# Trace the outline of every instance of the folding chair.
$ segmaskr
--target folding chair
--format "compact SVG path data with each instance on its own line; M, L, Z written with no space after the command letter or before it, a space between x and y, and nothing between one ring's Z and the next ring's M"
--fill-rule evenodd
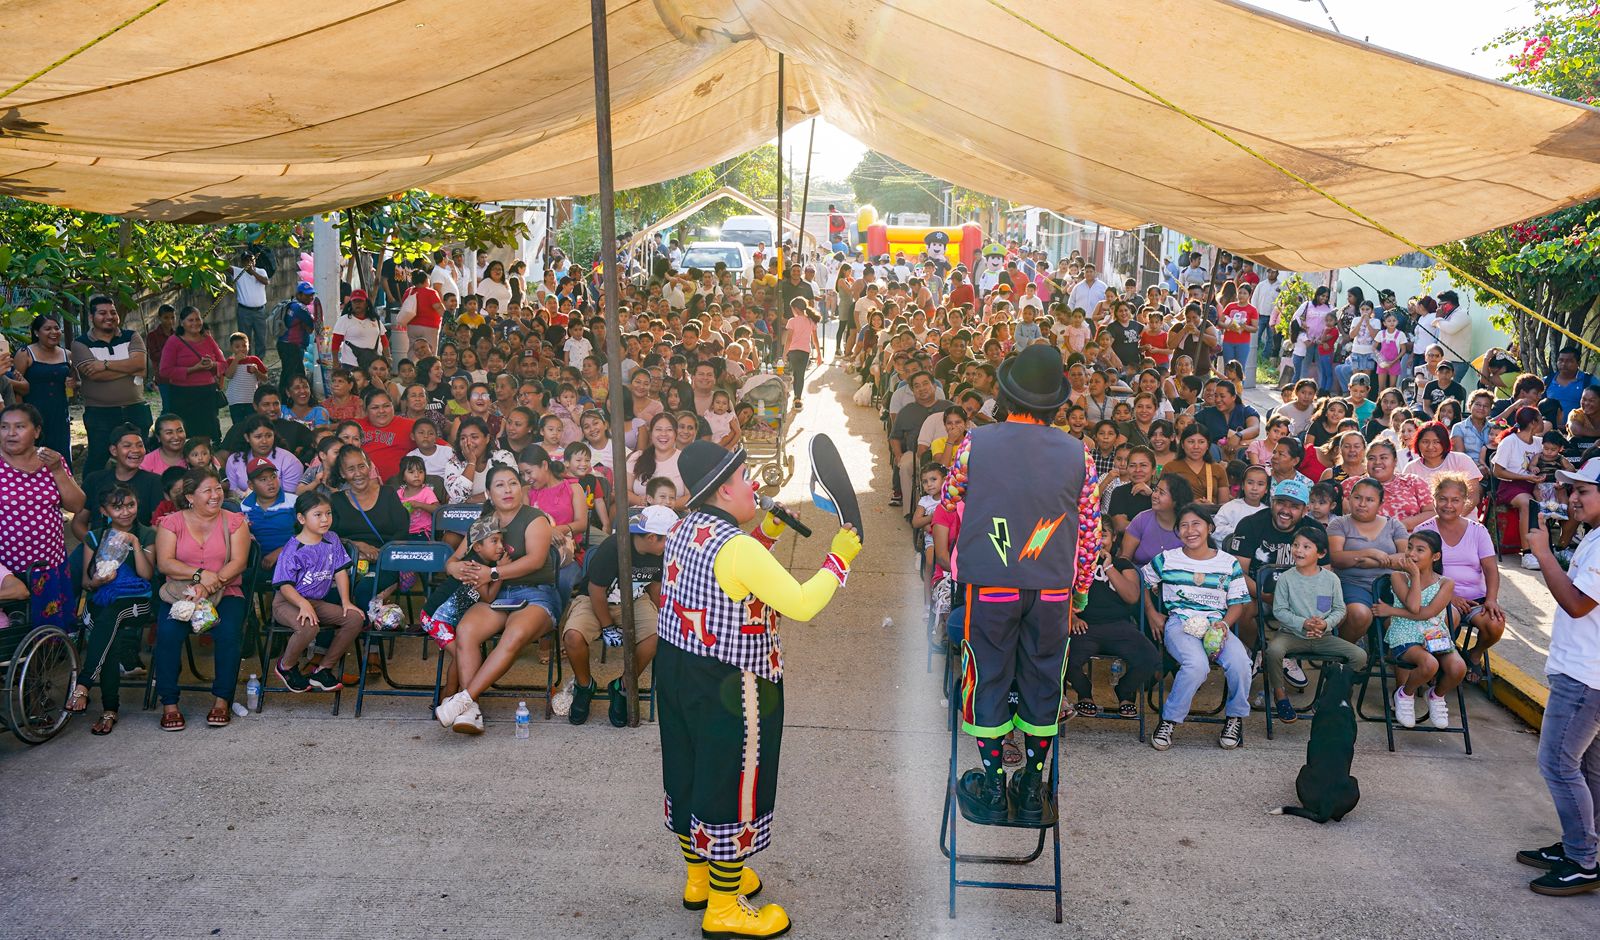
M1052 750L1048 787L1056 802L1057 813L1055 821L1047 825L1025 824L1012 821L987 825L1003 828L1037 830L1038 840L1032 851L1023 856L961 854L957 847L959 804L955 793L961 773L959 756L963 737L959 718L961 706L959 696L952 696L950 707L950 758L939 842L941 852L949 861L948 898L948 918L956 918L956 888L961 887L985 889L1052 892L1055 900L1055 923L1062 923L1062 893L1060 835L1059 770L1060 741ZM1024 865L1034 862L1042 855L1047 837L1053 840L1053 881L1049 883L981 880L958 877L959 864Z
M1140 627L1161 652L1161 665L1146 697L1150 705L1159 715L1164 703L1167 679L1179 672L1179 664L1166 649L1163 641L1156 638L1148 621L1146 605L1140 602ZM1225 693L1213 708L1202 710L1192 705L1185 722L1221 724L1226 720L1222 715L1226 705ZM1166 613L1160 597L1159 586L1154 587L1146 586L1145 592L1155 606L1158 613ZM1213 672L1219 667L1213 662L1209 667ZM1236 623L1233 628L1234 635L1238 637L1238 627Z
M437 658L435 679L432 686L402 683L392 678L389 671L389 650L385 650L385 641L392 648L394 639L409 637L422 637L425 651L431 640L418 624L414 610L404 629L392 631L366 630L361 634L355 716L361 717L365 695L411 697L430 697L430 708L436 706L441 699L443 665L446 657L441 653ZM386 571L394 574L413 573L419 577L419 589L426 578L442 574L453 552L449 546L437 541L393 541L380 547L373 575ZM388 689L367 689L369 664L374 649L378 654L380 674Z
M1369 665L1356 701L1357 716L1368 722L1381 722L1385 724L1389 751L1394 753L1396 725L1392 697L1388 690L1390 680L1394 681L1397 689L1401 687L1397 668L1387 657L1387 647L1383 639L1388 618L1375 617L1368 631ZM1457 708L1460 719L1460 728L1438 729L1422 722L1409 729L1401 727L1399 731L1454 734L1462 735L1466 755L1472 755L1469 722L1463 682L1456 689ZM1367 694L1369 681L1373 676L1379 680L1382 709L1381 715L1369 715L1363 708ZM1375 582L1375 597L1389 604L1395 603L1390 575L1384 575Z
M468 533L473 522L481 515L482 507L476 504L445 504L437 507L433 514L433 538L438 541L445 533L452 533L464 536Z
M244 621L241 625L241 659L243 659L244 640L254 630L259 629L259 623L252 599L257 589L261 553L258 545L252 538L241 586L246 601ZM183 640L183 648L189 671L198 681L193 684L178 684L178 692L211 692L212 688L205 676L201 673L197 664L194 650L195 634L186 631ZM153 654L145 684L143 708L148 711L156 706L156 671ZM159 599L160 578L152 585L155 596L155 620L158 624L168 605Z
M553 664L564 655L564 645L563 640L566 622L577 594L575 589L573 597L568 599L561 616L553 630L551 642L552 650L551 655ZM647 720L653 722L656 715L656 705L653 692L654 676L654 659L647 668L651 680L649 686L640 685L638 691L639 700L648 702L649 707ZM588 558L586 554L582 572L579 577L577 583L586 583ZM606 652L608 648L601 642L599 659L602 664L607 662ZM550 699L547 695L546 703L547 709L546 719L554 715L550 705ZM561 668L557 662L555 674L558 678L561 674ZM630 638L630 631L624 630L625 642Z
M259 591L260 584L246 585L245 597L250 603L249 617L259 617L257 630L259 638L258 651L261 656L261 711L267 711L267 692L288 692L288 687L277 681L277 673L271 665L279 656L274 639L294 636L294 630L272 619L272 600L278 589L269 584L266 591ZM339 703L344 691L333 691L333 715L339 715ZM261 559L261 546L251 539L250 550L253 560ZM344 548L351 558L355 558L354 547L345 541ZM355 591L355 573L350 571L350 590ZM344 673L344 657L339 657L339 673ZM250 571L260 571L257 565L252 563ZM307 689L308 693L318 689Z

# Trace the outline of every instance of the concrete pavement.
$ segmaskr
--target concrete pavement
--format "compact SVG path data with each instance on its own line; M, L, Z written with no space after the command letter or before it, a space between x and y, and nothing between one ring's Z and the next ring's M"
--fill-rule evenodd
M797 423L801 437L819 427L832 433L856 476L868 517L867 545L844 592L815 624L785 624L787 723L775 843L753 862L769 884L762 899L785 904L801 938L1019 937L1593 937L1600 895L1555 900L1532 895L1512 852L1556 839L1555 817L1534 765L1536 736L1473 691L1474 756L1463 756L1459 736L1404 734L1396 754L1385 751L1381 726L1363 725L1355 767L1364 801L1346 822L1324 826L1264 813L1291 798L1310 723L1296 723L1266 742L1260 714L1249 719L1242 751L1219 751L1213 726L1187 725L1166 754L1137 743L1126 722L1072 722L1063 745L1065 924L1052 925L1049 896L962 889L958 921L945 919L945 868L936 843L948 748L937 673L927 674L920 596L908 541L885 504L889 477L869 411L849 405L850 383L836 370L822 375ZM214 731L195 720L183 734L160 734L154 713L129 709L113 737L93 738L82 721L38 749L0 737L1 934L21 938L337 936L359 938L697 938L699 917L678 907L681 864L662 822L656 729L612 730L600 708L584 728L535 718L530 741L512 737L513 699L490 702L488 734L475 740L442 730L415 700L371 700L364 718L329 717L326 695L276 695L265 712ZM802 576L816 569L833 526L805 506L818 538L780 543L780 556ZM1020 834L962 829L964 849L1011 848ZM803 501L802 478L784 488L791 505ZM185 698L191 720L201 717L201 698ZM1021 875L1048 877L1043 859Z

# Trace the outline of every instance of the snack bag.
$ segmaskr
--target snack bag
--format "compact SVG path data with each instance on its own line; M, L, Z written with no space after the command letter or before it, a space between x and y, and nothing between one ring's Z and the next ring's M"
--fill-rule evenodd
M190 621L193 632L197 634L206 632L214 626L219 620L219 614L214 604L208 599L201 599L192 603L194 607Z

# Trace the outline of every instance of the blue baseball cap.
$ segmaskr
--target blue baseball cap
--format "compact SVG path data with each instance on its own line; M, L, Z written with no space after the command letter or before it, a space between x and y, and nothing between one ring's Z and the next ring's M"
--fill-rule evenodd
M1304 480L1297 477L1288 480L1279 482L1273 487L1272 498L1277 499L1282 498L1296 501L1307 506L1309 502L1310 485Z
M307 294L315 294L315 287L310 283L305 281L301 281L297 285L296 289L298 293Z

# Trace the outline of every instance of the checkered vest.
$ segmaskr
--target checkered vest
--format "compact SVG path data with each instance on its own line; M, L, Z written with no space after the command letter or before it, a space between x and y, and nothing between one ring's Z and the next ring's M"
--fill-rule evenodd
M714 567L717 554L731 539L744 534L739 527L717 516L693 510L669 533L663 558L662 601L658 619L658 637L689 653L714 658L777 683L782 677L782 655L777 628L780 615L751 593L737 599L728 597L715 578Z

